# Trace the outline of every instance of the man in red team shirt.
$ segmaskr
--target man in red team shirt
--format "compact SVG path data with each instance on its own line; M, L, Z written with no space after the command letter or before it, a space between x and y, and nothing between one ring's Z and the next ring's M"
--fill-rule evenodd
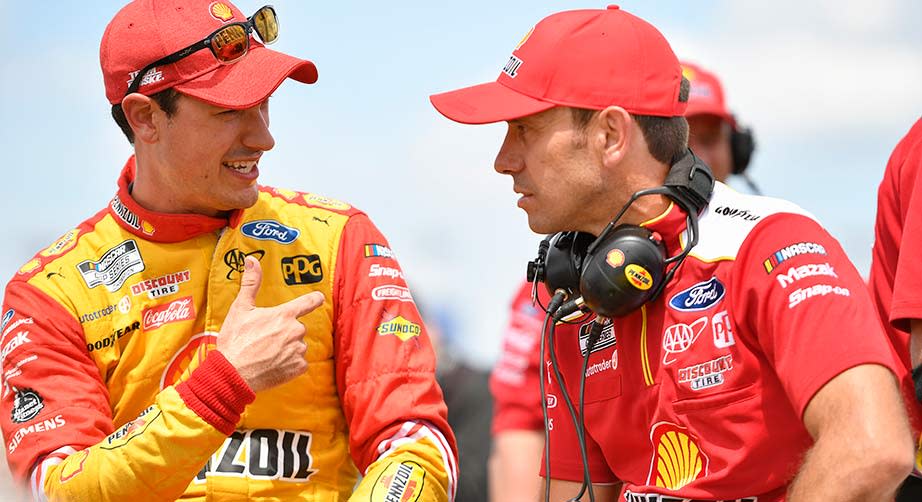
M546 313L532 304L532 284L524 281L511 304L508 326L504 334L501 355L491 375L490 386L494 401L493 444L490 461L490 480L491 500L511 502L533 500L540 487L539 464L544 445L544 426L539 386L540 344L541 328ZM754 148L751 132L739 127L735 117L726 105L723 87L715 74L698 65L682 61L683 74L691 84L685 117L689 125L689 146L712 170L717 180L724 181L732 174L744 175ZM538 289L540 303L546 306L549 300L543 287Z
M922 239L915 229L922 228L922 179L919 175L922 164L922 120L919 120L899 143L891 155L878 191L878 207L869 284L873 298L885 328L902 358L902 362L907 370L913 371L917 395L922 396L922 296L918 295L922 287L922 261L918 259L922 246ZM922 499L922 482L917 478L909 478L898 497L899 502ZM916 459L916 471L922 470L922 452Z
M756 499L760 502L823 500L891 500L911 468L913 445L896 378L905 374L881 328L861 279L838 243L807 212L789 202L740 194L717 182L709 203L699 215L699 242L658 297L629 314L609 321L600 319L601 337L589 349L584 342L594 321L589 315L559 328L552 350L558 359L565 389L552 377L547 388L551 430L548 481L551 501L575 497L584 476L575 429L563 405L564 393L577 403L581 377L585 379L584 419L588 469L597 500L651 501ZM613 6L604 10L564 11L541 20L517 45L497 81L430 97L436 109L455 121L474 124L507 121L509 128L495 161L495 170L511 176L533 232L581 231L598 236L635 192L662 185L671 166L687 154L687 123L684 118L689 86L667 41L650 24ZM641 224L662 237L668 256L678 256L684 242L686 213L663 196L647 196L631 205L619 223Z

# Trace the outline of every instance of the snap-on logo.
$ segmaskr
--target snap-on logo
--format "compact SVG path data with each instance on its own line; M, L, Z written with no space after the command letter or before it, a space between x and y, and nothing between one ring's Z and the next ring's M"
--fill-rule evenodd
M248 237L259 240L270 240L278 242L282 244L289 244L295 241L300 234L299 230L282 224L276 221L270 220L258 220L245 223L241 228L241 232Z
M675 295L670 299L669 304L672 308L681 311L701 311L710 308L716 304L724 297L725 291L724 285L714 276L710 280L699 283Z

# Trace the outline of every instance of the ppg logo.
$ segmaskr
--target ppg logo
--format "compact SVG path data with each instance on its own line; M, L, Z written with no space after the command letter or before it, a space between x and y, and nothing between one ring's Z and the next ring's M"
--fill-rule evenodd
M300 230L286 226L276 221L270 220L259 220L246 223L241 228L241 232L247 236L259 240L272 240L284 244L289 244L298 238Z
M282 258L281 265L283 276L288 286L310 284L320 282L323 278L322 265L319 255L300 255Z
M681 311L700 311L708 309L720 301L723 297L725 293L724 285L714 276L710 280L699 283L675 295L670 299L669 303L672 308Z

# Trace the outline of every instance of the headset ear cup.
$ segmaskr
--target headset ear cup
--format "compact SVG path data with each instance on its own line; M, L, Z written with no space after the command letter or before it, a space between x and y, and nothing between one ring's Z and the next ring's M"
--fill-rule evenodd
M634 225L620 225L612 231L608 238L597 246L591 255L586 256L579 283L579 289L587 306L597 314L606 317L622 317L635 310L651 299L658 290L665 273L666 250L660 238L645 228Z
M732 129L730 141L732 161L732 174L740 175L744 173L748 166L755 148L755 143L754 136L751 129L738 126Z
M551 296L559 289L565 290L570 296L579 291L580 274L587 249L596 238L590 234L579 232L561 232L551 237L546 259L544 282Z

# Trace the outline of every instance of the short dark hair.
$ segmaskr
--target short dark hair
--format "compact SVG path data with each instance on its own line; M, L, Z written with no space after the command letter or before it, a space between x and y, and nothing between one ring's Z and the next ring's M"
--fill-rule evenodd
M180 93L172 88L168 88L150 96L164 112L168 118L173 116L177 108L177 103L180 96ZM123 109L120 102L112 106L111 111L112 117L123 132L131 144L134 145L134 134L127 120Z
M657 161L667 164L672 164L673 160L682 156L687 149L688 133L688 124L684 116L671 117L631 114L632 118L636 121L647 143L649 152ZM584 129L592 119L600 111L591 109L577 108L571 108L573 119L579 129ZM683 76L680 87L679 102L687 102L690 90L690 82Z

